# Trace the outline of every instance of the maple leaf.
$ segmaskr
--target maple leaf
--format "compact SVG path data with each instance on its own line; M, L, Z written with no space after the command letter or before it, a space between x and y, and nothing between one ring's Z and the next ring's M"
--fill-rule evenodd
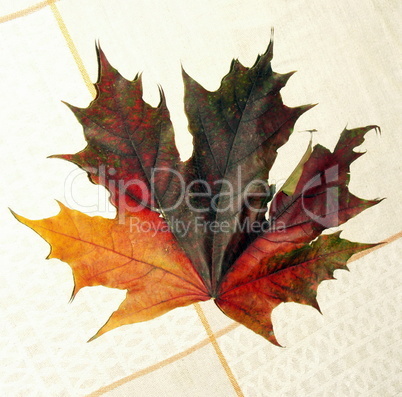
M48 258L57 258L68 263L72 267L75 284L72 299L82 287L102 285L113 288L127 289L126 299L97 333L96 337L111 329L121 325L149 320L166 312L175 307L188 305L195 302L210 299L201 279L171 233L166 232L167 224L155 213L151 213L146 210L127 215L127 222L120 222L116 219L107 219L99 216L91 217L78 211L72 210L59 203L61 210L57 216L39 221L33 221L15 214L17 219L33 229L51 245L52 249ZM145 222L152 227L135 230L129 225Z
M116 219L91 217L61 205L61 213L51 218L33 221L15 214L18 220L35 230L51 245L51 257L67 262L72 267L75 285L73 296L84 286L100 285L127 290L126 299L94 337L119 326L151 319L174 308L214 298L217 305L224 313L277 345L271 320L272 310L281 303L291 301L319 308L316 298L319 282L333 278L334 270L347 268L346 263L353 254L374 246L343 240L338 233L319 236L325 229L336 227L381 200L362 200L349 192L350 164L363 154L352 150L362 143L367 132L379 128L375 125L343 131L333 153L319 144L309 148L281 190L274 195L274 188L268 184L269 172L276 158L278 149L289 139L297 119L314 104L291 108L283 104L280 91L293 73L279 74L272 71L271 65L273 44L272 39L266 51L250 69L234 60L219 89L213 92L207 91L183 70L185 109L193 139L193 154L186 162L180 160L163 91L157 108L145 103L142 97L141 75L129 82L110 65L101 49L97 48L99 63L99 79L95 85L98 95L86 109L68 105L84 128L87 147L76 154L52 156L73 162L86 171L92 182L106 187L117 210Z

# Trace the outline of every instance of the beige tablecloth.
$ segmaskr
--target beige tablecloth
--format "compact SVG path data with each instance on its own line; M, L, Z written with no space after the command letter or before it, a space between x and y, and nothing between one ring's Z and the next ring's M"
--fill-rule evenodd
M1 278L0 301L1 313L0 394L4 396L250 396L318 396L394 396L402 394L401 373L400 253L401 249L401 69L401 2L397 0L324 1L278 0L201 0L137 1L75 0L47 1L19 0L0 4L1 158ZM390 241L372 252L354 257L350 265L351 272L336 271L337 281L323 282L317 295L324 316L309 307L290 303L280 305L273 313L276 336L284 348L279 348L224 316L211 302L175 310L150 322L121 327L90 343L86 343L123 299L124 291L95 287L82 290L72 304L67 304L73 285L70 268L58 260L45 261L49 245L13 218L6 207L35 220L58 213L56 198L73 208L92 214L113 216L105 190L90 184L86 176L70 163L45 158L54 153L74 153L85 146L81 127L61 100L84 108L91 101L97 74L95 43L98 39L112 64L128 79L143 71L145 100L156 106L158 99L157 83L164 87L182 157L190 156L191 142L183 109L180 62L189 74L211 91L217 88L233 57L250 67L268 44L271 27L275 28L274 70L280 72L298 70L283 91L284 102L290 106L319 102L297 122L296 131L318 129L313 140L332 148L343 128L377 124L383 129L381 137L371 131L362 147L367 153L352 166L351 191L363 198L387 197L385 201L343 225L343 237L360 242ZM270 180L280 182L287 177L302 155L310 137L305 133L296 133L281 151Z

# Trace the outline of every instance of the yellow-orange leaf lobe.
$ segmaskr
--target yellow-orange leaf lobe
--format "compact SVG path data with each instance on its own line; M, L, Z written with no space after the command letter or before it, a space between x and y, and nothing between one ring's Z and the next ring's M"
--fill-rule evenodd
M48 258L57 258L69 264L73 271L75 285L73 295L86 286L104 285L108 287L128 290L126 298L104 326L98 331L97 336L122 325L150 320L174 308L210 299L203 283L170 231L165 227L164 222L157 214L145 209L134 214L127 214L124 220L103 218L98 216L92 217L75 210L70 209L60 204L61 212L53 217L41 220L31 220L15 215L19 221L33 229L51 245L51 252ZM154 228L146 231L131 227L134 219L136 224L153 221Z

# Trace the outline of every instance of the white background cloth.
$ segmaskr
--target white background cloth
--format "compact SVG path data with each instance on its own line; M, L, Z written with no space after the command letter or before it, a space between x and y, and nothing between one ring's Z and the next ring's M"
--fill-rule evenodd
M22 0L0 4L0 49L1 190L0 355L0 392L6 396L219 396L337 396L395 396L401 393L401 279L400 275L401 229L401 54L401 1L264 0L144 1L68 0L37 3ZM99 40L111 63L128 79L143 71L144 99L155 105L159 102L157 84L164 88L176 133L176 141L184 159L191 154L191 142L184 113L180 62L189 74L208 89L217 89L233 58L238 58L245 66L252 66L258 53L265 52L272 26L275 30L273 69L278 72L298 71L282 91L285 104L292 106L316 102L320 104L300 118L294 130L318 129L313 141L332 148L343 129L373 124L381 125L381 137L370 131L361 149L368 152L352 165L351 191L363 198L387 198L341 227L344 237L357 242L376 242L392 238L392 242L350 263L351 272L336 271L337 281L323 282L317 294L323 316L310 307L290 303L280 305L273 314L276 336L285 349L276 347L243 326L236 326L210 302L200 304L214 334L209 335L193 306L177 309L153 321L119 328L90 343L86 343L124 298L124 292L100 287L82 289L72 304L67 304L73 285L70 268L58 260L45 261L49 245L12 217L7 207L29 218L38 219L57 214L58 208L54 199L92 215L114 216L104 189L91 184L83 172L70 163L45 157L59 153L74 153L85 146L81 125L60 100L85 108L92 99L88 84L97 80L95 41ZM287 177L304 152L310 135L295 132L281 152L271 174L271 181L280 183ZM211 342L216 336L222 355Z

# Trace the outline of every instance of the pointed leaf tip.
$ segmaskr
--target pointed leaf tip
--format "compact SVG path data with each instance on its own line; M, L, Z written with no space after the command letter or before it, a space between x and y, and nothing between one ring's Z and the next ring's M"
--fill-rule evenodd
M160 98L159 103L157 107L158 108L167 108L166 105L166 97L163 88L159 83L158 85L158 89Z
M73 159L74 155L70 154L55 154L57 155L51 155L46 157L49 159L60 159L65 160L70 162L74 162Z
M266 336L266 339L273 344L278 347L283 348L285 347L279 343L274 333L274 331L270 331L268 336Z
M304 113L318 105L318 103L311 103L313 104L308 104L299 106L298 108L299 108L301 112L300 114L304 114Z
M241 64L239 60L238 59L238 58L234 59L233 59L230 66L230 72L237 72L240 68Z
M97 334L95 334L95 335L88 339L87 342L88 343L92 342L93 341L98 338Z
M270 38L269 43L263 55L268 55L269 53L272 58L273 54L274 38L274 29L275 28L271 27L270 34Z
M323 314L320 307L318 302L316 298L314 298L313 302L311 304L312 307L318 311L321 315Z
M85 108L77 107L67 102L62 100L61 102L69 108L80 122L80 113L81 113L87 109Z

